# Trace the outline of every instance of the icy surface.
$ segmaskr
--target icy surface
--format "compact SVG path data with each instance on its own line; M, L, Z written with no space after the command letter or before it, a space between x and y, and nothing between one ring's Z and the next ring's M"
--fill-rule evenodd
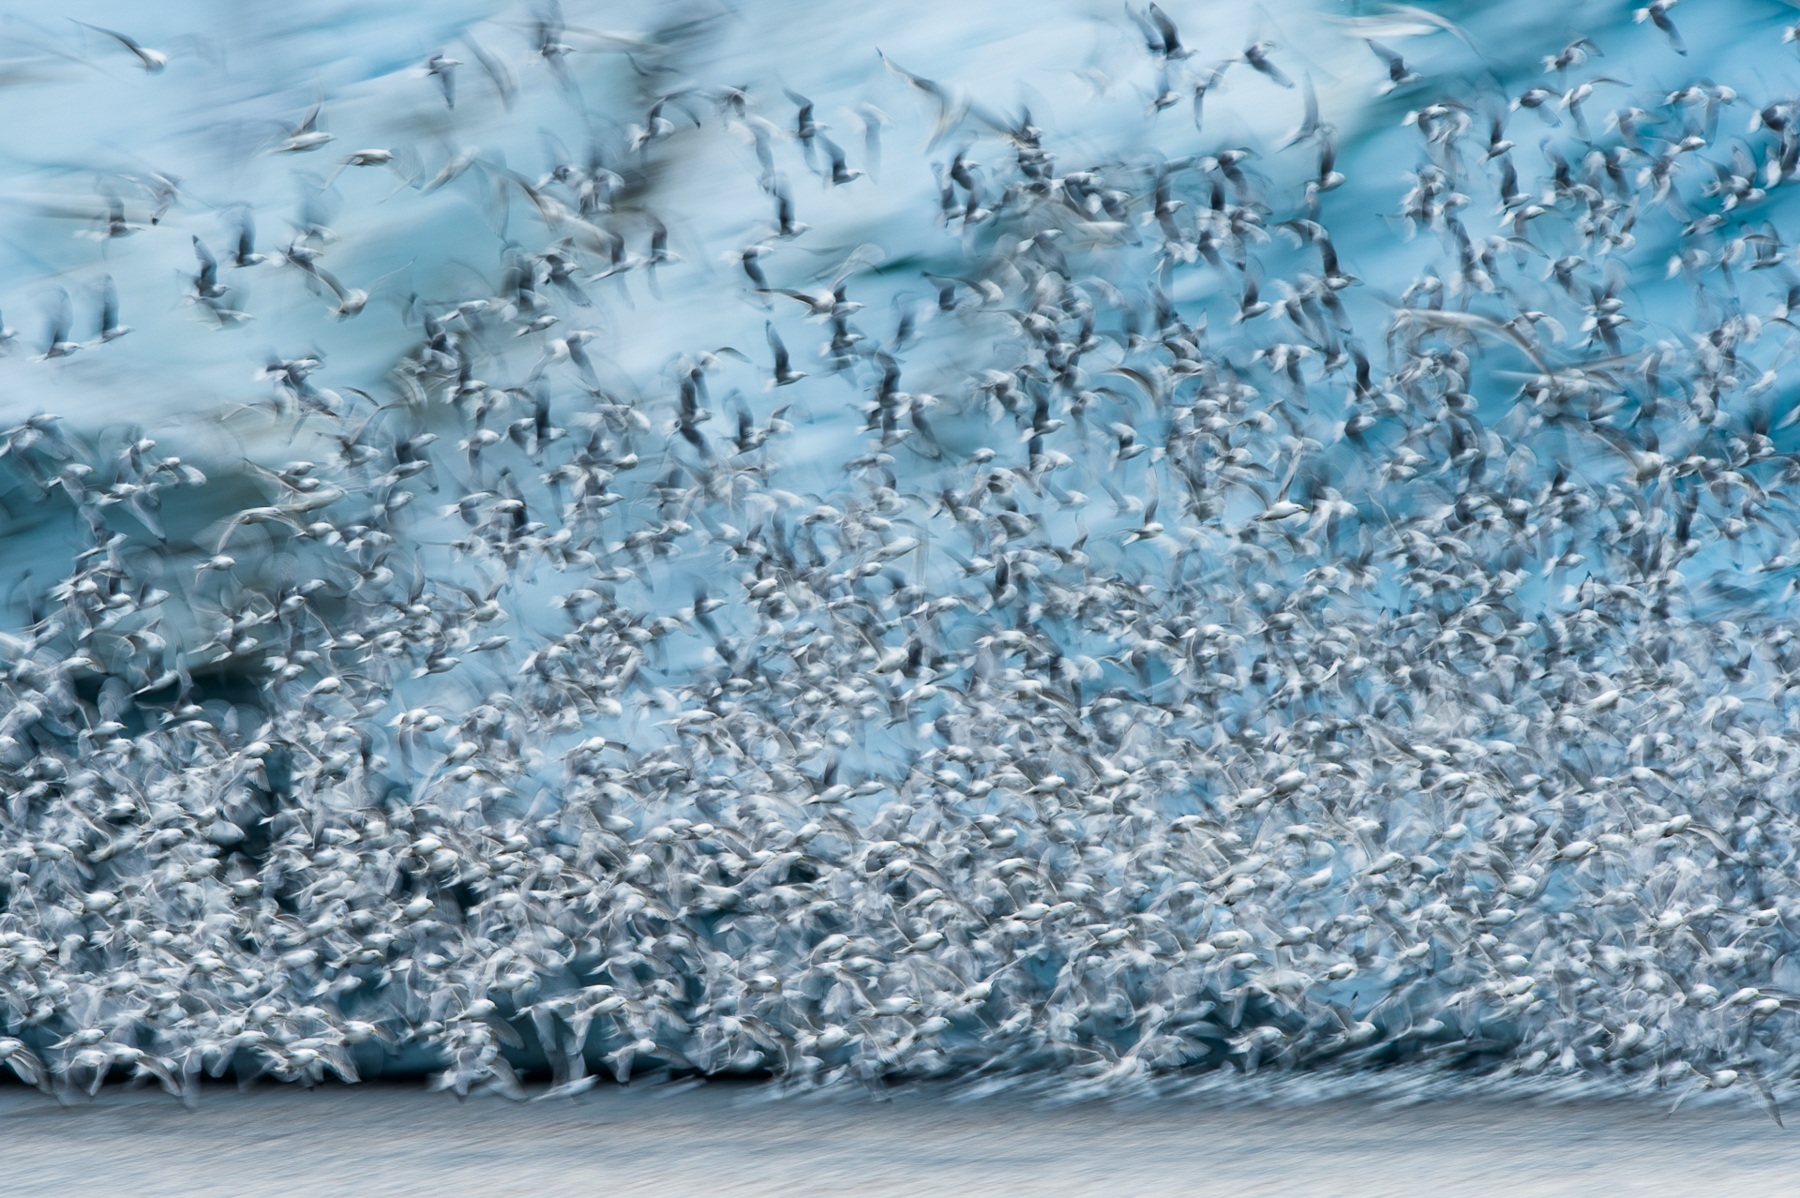
M1600 1192L1659 1198L1725 1192L1747 1198L1789 1195L1800 1149L1773 1124L1724 1107L1686 1108L1675 1118L1632 1104L1531 1105L1505 1100L1436 1102L1426 1107L1340 1102L1277 1107L1188 1101L1044 1108L1005 1100L950 1105L927 1093L879 1103L837 1096L828 1102L751 1102L733 1087L669 1094L610 1091L569 1103L521 1106L480 1099L461 1106L414 1092L366 1086L352 1092L284 1090L210 1096L191 1112L167 1100L108 1095L91 1108L59 1110L47 1099L0 1100L0 1138L7 1146L7 1192L27 1198L113 1193L190 1198L477 1192L499 1198L573 1191L625 1195L911 1195L919 1193L1073 1195L1108 1193L1236 1198L1312 1193L1358 1198L1427 1193L1452 1198L1567 1198Z

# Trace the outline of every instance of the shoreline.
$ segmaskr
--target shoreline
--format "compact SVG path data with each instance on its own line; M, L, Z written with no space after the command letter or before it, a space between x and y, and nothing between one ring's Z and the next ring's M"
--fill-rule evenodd
M0 1138L11 1195L273 1195L481 1193L489 1198L555 1192L760 1195L957 1193L1110 1194L1561 1195L1584 1193L1773 1195L1790 1193L1800 1164L1800 1142L1747 1102L1688 1103L1673 1118L1662 1101L1534 1098L1342 1099L1274 1106L1209 1097L1046 1103L1010 1096L960 1101L941 1089L908 1089L882 1099L852 1092L780 1097L764 1086L710 1085L597 1089L574 1100L520 1104L485 1095L462 1102L416 1088L381 1085L208 1091L193 1109L153 1092L104 1091L96 1102L65 1107L27 1090L0 1090Z

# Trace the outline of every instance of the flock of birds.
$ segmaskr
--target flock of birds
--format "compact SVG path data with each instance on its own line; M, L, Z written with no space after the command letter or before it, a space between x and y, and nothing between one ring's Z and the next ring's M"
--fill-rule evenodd
M1396 47L1450 45L1463 31L1413 8L1345 27L1383 76L1373 113L1411 140L1405 182L1347 179L1311 69L1265 41L1222 52L1156 4L1128 11L1147 124L1193 146L1181 157L1124 144L1102 156L867 48L892 110L914 104L931 135L910 163L867 103L854 155L801 93L690 80L649 41L570 27L549 7L518 34L470 36L399 81L449 110L542 85L580 112L582 72L634 69L651 102L635 118L586 122L588 148L531 173L476 151L400 171L396 149L340 154L338 170L396 169L398 198L469 182L497 228L485 282L453 298L385 295L333 261L334 228L302 220L286 245L259 242L248 210L232 246L196 235L182 301L233 336L240 272L288 272L341 320L390 303L411 330L383 379L340 380L311 352L269 361L258 406L310 459L257 464L254 497L207 525L207 472L148 438L35 415L0 434L6 500L65 512L74 542L65 577L16 583L0 678L0 1066L64 1097L133 1077L188 1095L206 1075L305 1082L411 1070L450 1090L563 1095L641 1075L766 1075L796 1086L948 1076L981 1086L1049 1078L1067 1093L1120 1092L1198 1073L1431 1067L1446 1076L1585 1077L1676 1095L1737 1085L1768 1100L1800 1074L1800 846L1793 371L1800 259L1772 216L1800 172L1800 95L1747 94L1700 77L1657 96L1596 73L1594 40L1547 47L1541 82L1514 96L1417 70ZM634 376L603 351L608 308L698 265L672 249L655 179L688 143L738 137L758 222L709 293L763 326L764 344L719 347L703 312L663 374ZM806 198L911 172L935 179L934 246L919 257L808 246ZM96 222L97 239L179 237L186 193L170 179ZM1228 84L1291 111L1297 129L1264 145L1225 145L1211 131ZM1372 222L1419 260L1413 278L1357 278L1333 237ZM40 369L127 335L113 295L90 342L53 310ZM264 152L331 155L326 99ZM1668 0L1641 14L1666 69L1691 71ZM149 73L167 56L104 30Z

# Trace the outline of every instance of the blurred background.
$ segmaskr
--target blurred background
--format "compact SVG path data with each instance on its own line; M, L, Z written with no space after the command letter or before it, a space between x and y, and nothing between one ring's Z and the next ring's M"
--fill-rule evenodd
M762 357L764 308L748 299L740 252L769 238L752 122L711 120L723 88L746 89L806 236L757 260L776 286L810 289L851 272L868 311L932 317L930 272L966 273L986 250L945 227L937 201L946 168L974 134L934 130L935 102L883 66L883 57L999 112L1028 111L1066 161L1134 164L1252 146L1258 187L1294 199L1317 164L1312 143L1286 145L1306 116L1303 95L1240 63L1204 91L1204 130L1193 119L1193 82L1261 40L1279 48L1280 68L1307 80L1334 131L1342 182L1324 214L1345 269L1365 284L1342 295L1352 314L1379 319L1447 250L1400 215L1419 136L1405 116L1445 96L1469 98L1476 125L1504 116L1528 185L1547 167L1540 143L1567 162L1588 138L1620 137L1614 113L1728 73L1734 98L1718 107L1722 162L1793 71L1792 8L1772 0L1735 0L1675 10L1683 54L1628 1L1537 5L1199 4L1172 6L1192 57L1163 65L1145 51L1143 18L1116 4L819 6L770 0L567 9L569 53L550 61L532 53L538 9L450 2L425 9L379 4L259 6L80 4L54 14L8 11L3 86L17 117L1 134L0 296L9 353L0 362L0 421L50 412L76 430L142 430L204 469L205 489L171 499L178 545L259 491L243 460L324 456L323 428L276 416L267 364L313 356L319 385L408 402L391 375L422 338L421 313L500 289L508 254L547 241L531 202L504 174L548 180L562 163L631 161L611 224L639 257L659 221L672 260L652 272L625 271L589 289L593 306L574 311L607 386L647 405L672 404L678 357L729 345ZM1628 272L1636 345L1681 344L1693 290L1667 263L1680 254L1679 228L1658 226L1614 258ZM832 471L805 467L853 456L856 415L841 386L819 372L784 394L806 418L782 481L798 492L828 490ZM990 327L940 320L907 359L908 376L948 390L988 369ZM49 512L27 489L0 490L0 561L16 577L60 543ZM843 187L824 184L803 162L787 92L806 97L863 177ZM350 317L307 270L281 269L283 250L311 229L326 234L328 273L358 297ZM91 351L40 361L57 329L78 343L96 338L107 285L128 334ZM1229 315L1233 301L1192 270L1172 290L1187 311ZM1108 272L1122 284L1150 277L1153 244L1110 246ZM1581 39L1588 120L1562 103L1569 68L1549 60ZM538 338L492 346L495 374L525 375L541 350ZM220 298L196 302L197 239L222 262ZM730 359L714 390L760 390L759 372ZM426 64L436 54L458 59L453 110ZM1792 194L1757 196L1757 219L1779 225ZM1758 364L1786 382L1793 364L1765 340ZM289 145L307 114L329 143ZM375 166L343 165L361 148L393 155ZM926 463L903 454L898 469L930 481ZM1778 271L1755 280L1779 297L1790 276ZM1398 77L1368 42L1405 56ZM153 71L109 29L157 55ZM802 371L815 349L789 333ZM1281 237L1258 252L1290 263Z

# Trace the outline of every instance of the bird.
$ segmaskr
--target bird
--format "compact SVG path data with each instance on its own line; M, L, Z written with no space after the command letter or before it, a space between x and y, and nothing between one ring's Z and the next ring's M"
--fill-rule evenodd
M242 268L254 266L267 261L267 257L255 251L255 228L253 214L246 208L239 211L237 234L232 255L232 264L234 268Z
M1297 474L1301 459L1300 453L1296 451L1273 499L1264 499L1264 509L1253 518L1260 522L1279 522L1307 513L1309 508L1287 498L1290 487Z
M1144 33L1147 47L1153 55L1166 60L1186 57L1189 51L1182 46L1178 30L1174 23L1158 5L1150 3L1143 14L1131 13Z
M191 283L195 300L206 301L221 298L229 289L218 281L218 262L210 250L196 234L191 239L200 270Z
M296 125L286 127L286 133L274 152L293 154L313 151L333 140L332 134L316 127L324 104L322 98L317 100Z
M100 303L95 345L108 343L130 332L130 326L124 324L119 316L118 290L111 276L103 275L99 283L98 298Z
M1664 34L1670 46L1679 55L1686 56L1687 50L1684 42L1669 15L1670 10L1674 8L1680 0L1652 0L1646 6L1633 10L1633 20L1638 23L1649 22Z
M132 38L122 33L74 19L68 18L75 24L103 35L116 41L136 58L141 69L150 74L162 72L168 66L169 56L163 52L145 47Z
M1277 48L1272 42L1258 41L1247 46L1242 55L1242 60L1254 70L1268 78L1279 86L1290 89L1294 86L1293 82L1272 60L1268 55Z
M765 322L765 334L773 356L773 365L770 387L789 385L805 377L805 373L792 370L788 351L776 332L771 322Z
M1420 81L1423 77L1420 73L1409 69L1401 55L1378 42L1371 39L1364 39L1369 48L1382 62L1389 78L1378 89L1378 94L1386 94L1412 83Z
M72 305L67 291L59 287L55 292L55 297L50 306L48 326L45 341L45 348L39 360L48 360L66 357L81 348L80 344L69 340L73 318Z
M834 186L840 185L865 177L863 170L848 168L844 151L828 137L821 133L815 135L816 140L825 151L831 164L829 182Z
M447 109L454 110L456 94L455 69L465 64L460 61L447 56L441 51L433 53L426 63L423 69L426 76L437 79Z

